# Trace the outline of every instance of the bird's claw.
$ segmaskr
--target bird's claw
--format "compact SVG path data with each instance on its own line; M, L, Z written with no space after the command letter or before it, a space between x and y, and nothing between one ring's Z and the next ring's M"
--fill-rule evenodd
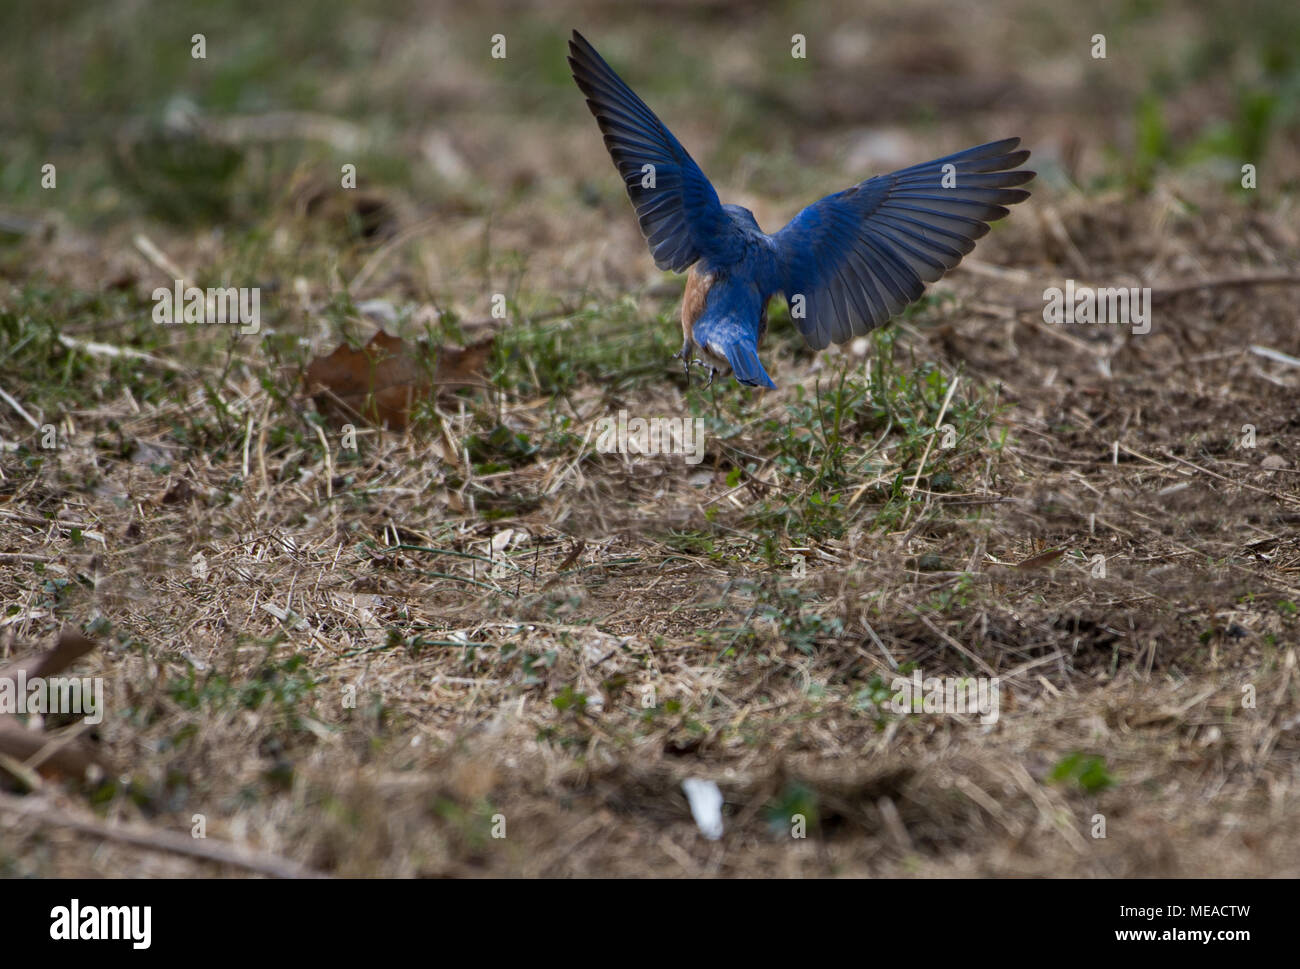
M684 346L680 351L672 356L672 359L681 359L683 362L683 368L686 382L689 389L690 383L691 371L690 373L691 362L688 355L688 348Z
M718 371L707 362L698 358L691 359L686 348L672 355L672 359L681 359L688 387L691 381L691 367L696 366L704 368L709 372L708 380L705 385L706 388L711 386Z

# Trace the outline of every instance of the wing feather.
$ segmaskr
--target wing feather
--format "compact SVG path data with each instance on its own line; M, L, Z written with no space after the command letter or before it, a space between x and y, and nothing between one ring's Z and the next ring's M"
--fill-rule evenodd
M1008 206L1024 201L1030 192L1019 188L1036 174L1018 168L1030 155L1014 137L976 147L869 180L808 206L772 238L775 249L776 290L790 299L802 294L806 311L796 322L810 345L819 350L831 342L840 343L881 326L922 295L925 287L956 266L989 230L989 223L1009 215Z

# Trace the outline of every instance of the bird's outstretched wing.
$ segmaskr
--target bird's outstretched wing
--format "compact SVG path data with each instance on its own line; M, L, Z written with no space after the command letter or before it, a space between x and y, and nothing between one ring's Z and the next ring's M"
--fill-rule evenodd
M808 206L772 238L776 246L776 286L791 302L792 316L811 347L819 350L831 342L840 343L879 327L923 294L925 286L956 266L989 229L988 223L1008 215L1006 206L1025 200L1030 192L1012 187L1029 182L1036 173L1016 169L1031 153L1017 149L1018 137L994 142L868 180ZM795 308L795 296L803 296L802 306Z
M683 271L703 256L724 264L735 261L742 252L743 236L721 205L714 188L684 148L645 103L618 76L576 29L570 41L569 66L604 136L604 142L623 180L658 268Z

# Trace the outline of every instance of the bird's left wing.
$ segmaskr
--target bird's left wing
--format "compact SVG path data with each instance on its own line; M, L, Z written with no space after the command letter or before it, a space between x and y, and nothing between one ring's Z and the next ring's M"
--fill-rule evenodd
M926 285L957 265L989 228L988 223L1008 215L1007 206L1024 200L1030 193L1014 187L1032 180L1035 172L1015 169L1029 157L1028 150L1017 150L1018 137L987 144L869 180L808 206L772 238L776 251L776 277L772 292L781 291L791 303L791 315L812 348L822 349L830 342L840 343L881 326L922 294Z
M621 79L576 29L570 41L569 65L603 134L605 145L621 175L658 268L683 271L703 256L724 264L737 260L743 250L744 236L724 210L714 188L692 158L657 116Z

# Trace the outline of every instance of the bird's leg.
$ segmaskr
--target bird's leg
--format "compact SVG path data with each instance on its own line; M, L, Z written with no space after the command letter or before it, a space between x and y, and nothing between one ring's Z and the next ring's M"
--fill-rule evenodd
M682 359L688 388L691 383L691 366L696 366L706 369L709 374L706 387L711 386L718 371L707 361L691 355L692 341L688 339L678 353L674 354L672 359Z

